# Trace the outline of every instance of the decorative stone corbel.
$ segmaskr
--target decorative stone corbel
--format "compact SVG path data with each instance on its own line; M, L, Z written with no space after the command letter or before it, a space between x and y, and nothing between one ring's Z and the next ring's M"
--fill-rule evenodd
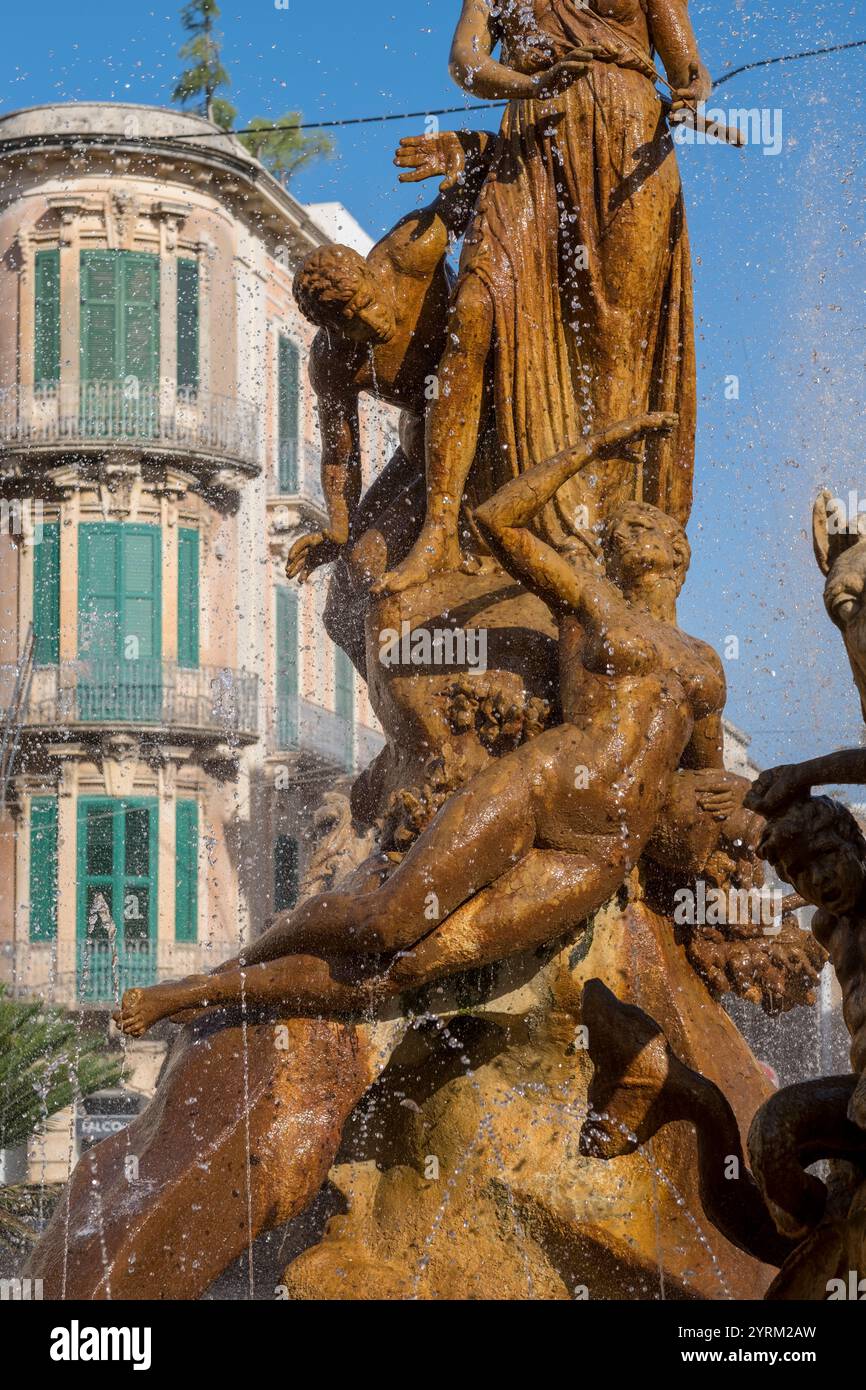
M130 250L134 248L136 231L140 206L140 201L136 195L129 190L121 189L112 194L106 212L106 224L114 233L113 238L109 231L109 245L115 244L118 249Z
M47 199L48 207L59 212L59 243L61 247L71 247L74 243L78 220L87 212L92 212L97 209L91 200L84 198L79 194L70 193L59 195L50 195Z
M100 504L104 518L108 520L112 514L122 519L134 522L137 518L143 487L143 481L140 468L137 464L126 462L103 462L100 466L98 485Z
M45 470L45 476L53 489L58 493L63 500L68 500L80 491L82 486L82 480L78 470L74 465L65 464Z
M165 200L160 200L153 204L152 215L160 223L162 250L163 254L176 254L178 242L178 235L190 212L190 206L181 202Z
M155 745L150 751L147 758L148 765L156 771L158 784L158 794L164 801L172 801L176 795L178 774L183 766L190 761L190 750L173 746Z
M15 239L15 244L19 266L19 284L23 292L32 284L35 268L35 255L37 247L30 227L20 227L17 232Z
M163 477L151 484L152 492L161 500L161 523L171 529L177 525L179 505L193 485L194 479L189 475L171 468L166 468Z
M132 734L111 732L104 735L101 742L100 757L101 768L106 794L113 798L117 798L131 795L134 786L136 770L140 759L141 746L139 738Z

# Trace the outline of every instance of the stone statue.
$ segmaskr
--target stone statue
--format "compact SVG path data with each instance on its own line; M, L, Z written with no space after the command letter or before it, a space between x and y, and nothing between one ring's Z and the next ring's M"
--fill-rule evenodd
M50 1297L195 1297L265 1229L307 1219L327 1178L341 1212L307 1238L284 1276L291 1297L569 1297L591 1284L591 1296L757 1296L780 1249L770 1233L754 1255L702 1217L696 1143L681 1125L608 1164L579 1150L593 1065L584 1043L584 985L605 979L674 1041L681 1064L717 1087L741 1127L768 1094L767 1080L716 999L723 990L753 988L741 960L760 961L784 1007L808 995L817 971L809 952L677 930L670 895L683 881L758 882L762 819L743 804L747 784L722 767L722 664L709 646L677 628L675 602L687 569L695 404L690 266L680 183L650 58L659 52L682 110L708 91L683 0L467 3L455 37L451 71L471 94L510 100L499 137L447 135L404 142L396 159L408 180L445 175L437 200L399 223L364 259L341 247L318 250L298 269L296 297L318 328L311 367L322 423L327 528L294 543L288 573L299 578L334 560L326 626L365 676L387 747L356 780L340 817L349 852L321 864L314 894L211 974L124 995L118 1019L129 1034L180 1023L152 1105L125 1130L84 1156L30 1264ZM401 449L362 499L355 416L362 391L402 410ZM466 228L459 278L451 286L445 252Z
M692 1121L699 1135L702 1206L714 1224L741 1248L781 1269L765 1296L775 1299L846 1297L852 1271L857 1282L866 1275L866 1245L863 1216L866 1206L866 854L866 840L848 809L824 797L795 801L765 826L759 850L817 911L810 926L816 940L828 952L843 992L843 1012L852 1040L852 1076L821 1078L785 1087L762 1105L753 1119L748 1142L752 1172L745 1165L733 1111L719 1087L681 1063L659 1026L641 1010L621 1004L599 979L586 985L584 1012L595 1070L589 1097L592 1111L582 1130L583 1151L607 1159L630 1152L672 1121ZM807 1170L820 1158L834 1161L823 1180Z
M395 156L404 183L443 175L438 197L428 206L408 214L363 258L349 246L327 244L307 256L295 274L294 291L300 311L319 328L311 348L309 374L317 398L322 437L321 481L328 512L327 529L301 536L290 549L286 577L305 579L318 565L339 561L330 586L325 621L332 638L344 647L364 676L363 614L369 585L406 554L417 534L423 499L425 422L445 344L453 277L446 260L451 245L464 233L489 164L496 139L487 133L447 132L402 140ZM364 392L401 410L400 447L362 498L357 399Z
M748 1134L752 1173L745 1166L732 1109L717 1085L680 1062L660 1027L642 1011L622 1004L598 979L586 985L584 1009L595 1070L589 1096L594 1112L582 1127L583 1150L608 1159L648 1140L673 1120L693 1121L699 1135L702 1204L713 1223L743 1249L781 1267L765 1296L772 1299L847 1299L866 1274L866 838L849 809L826 797L809 795L814 785L866 781L865 750L851 749L763 772L749 790L743 803L767 817L757 848L806 903L816 906L810 934L830 958L842 991L844 1018L850 1035L853 1075L816 1079L783 1088L757 1111ZM849 527L838 502L824 491L812 511L815 555L826 580L824 595L828 615L841 630L862 704L866 695L862 603L866 573L866 544L857 526ZM819 1159L832 1160L823 1180L807 1170Z
M866 578L866 538L861 533L862 517L851 522L842 512L841 503L825 490L817 497L813 510L813 544L818 565L825 577L824 602L829 617L842 634L853 678L860 697L861 709L866 720L866 606L863 601ZM859 747L824 755L801 763L771 768L762 773L753 790L752 803L762 814L771 814L781 810L793 800L808 793L814 786L837 784L866 784L866 748Z
M536 519L536 529L556 545L630 498L649 501L685 524L690 510L694 448L695 380L691 270L681 186L672 144L655 89L654 51L660 54L680 106L708 97L711 83L699 56L684 0L614 0L611 4L466 0L453 40L450 73L471 97L508 102L497 147L464 243L448 341L439 369L439 396L430 410L427 432L427 510L424 528L409 557L383 581L392 593L458 564L458 510L479 442L488 429L495 435L493 486L578 442L582 435L613 421L656 410L677 412L677 425L669 437L650 439L645 453L612 455L593 477L571 478ZM622 149L640 152L624 176L620 155Z
M379 999L546 944L597 909L618 889L649 843L675 775L687 783L715 847L721 829L710 813L720 808L728 845L747 843L749 816L737 807L748 784L723 771L720 721L726 690L721 663L714 650L677 629L675 607L690 555L681 525L648 503L626 502L611 514L604 534L605 575L584 550L565 558L528 528L541 509L570 476L650 431L675 427L673 416L648 416L616 426L514 479L474 512L474 521L505 568L558 615L562 721L489 765L449 798L397 868L382 882L378 863L366 892L353 876L342 891L321 894L282 918L246 948L239 966L180 982L127 990L116 1019L123 1030L137 1037L160 1019L225 1004L289 1004L297 1013L336 1013L368 1008ZM355 985L330 964L333 956L387 956L384 968Z

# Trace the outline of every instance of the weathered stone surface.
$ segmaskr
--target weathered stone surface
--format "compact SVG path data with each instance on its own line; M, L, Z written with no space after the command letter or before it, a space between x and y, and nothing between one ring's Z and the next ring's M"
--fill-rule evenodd
M578 1140L592 1068L579 1031L581 992L588 978L603 977L616 994L658 1018L682 1058L723 1088L743 1127L771 1089L746 1044L691 970L667 923L640 902L621 908L612 904L596 915L591 928L542 962L526 960L499 965L487 1000L474 1006L435 994L437 1018L417 1019L383 1077L353 1117L330 1177L347 1203L347 1212L332 1219L322 1241L293 1261L284 1278L292 1298L574 1298L585 1288L589 1298L759 1298L773 1273L729 1244L705 1218L698 1200L696 1142L691 1124L673 1124L635 1155L607 1162L580 1156ZM438 1161L438 1178L428 1177L431 1157Z

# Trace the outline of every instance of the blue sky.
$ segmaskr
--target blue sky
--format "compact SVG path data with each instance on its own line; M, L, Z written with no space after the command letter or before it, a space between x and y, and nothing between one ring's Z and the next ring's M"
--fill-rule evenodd
M695 559L681 606L682 625L722 648L729 634L739 637L739 657L727 662L730 716L753 736L753 752L762 763L795 758L859 739L862 726L840 639L824 615L809 536L811 499L822 485L844 496L852 487L866 496L863 377L866 360L866 273L864 269L864 86L866 49L742 74L719 90L719 106L781 108L783 145L778 157L767 157L757 145L740 152L719 146L680 150L695 264L700 410L694 511L689 531ZM327 119L463 105L463 96L447 76L446 57L459 0L289 1L289 9L277 9L273 0L226 0L220 24L240 122L300 107L307 119ZM37 8L7 8L0 70L0 110L75 99L167 102L178 70L179 2L152 7L97 0L42 0ZM866 6L838 0L803 7L800 17L775 0L759 8L740 0L724 5L692 0L692 18L713 76L758 58L866 37ZM411 120L338 132L336 157L303 173L292 189L303 201L341 200L375 235L430 192L398 185L389 159L398 136L420 129ZM740 400L725 399L725 378L739 377ZM491 125L490 113L469 123Z

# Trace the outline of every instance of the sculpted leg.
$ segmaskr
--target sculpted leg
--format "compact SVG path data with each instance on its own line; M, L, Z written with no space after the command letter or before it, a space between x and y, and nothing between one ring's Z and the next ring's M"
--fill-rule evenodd
M176 984L127 991L116 1017L124 1032L138 1036L159 1019L182 1012L236 1004L243 999L250 1008L272 1004L288 1015L349 1014L374 1010L393 996L467 969L473 969L551 942L606 901L621 883L626 865L621 847L606 841L597 858L558 850L533 850L453 913L410 950L397 953L380 975L361 979L348 961L337 974L333 964L317 956L289 955L266 964L187 979Z
M551 735L561 742L560 729L542 735L513 754L491 764L448 800L393 874L375 892L355 897L352 907L352 921L340 933L326 914L309 915L292 935L291 950L335 952L389 952L414 945L459 906L523 858L533 847L536 837L536 794L547 761Z
M617 890L626 869L614 846L605 844L605 852L594 858L567 851L533 849L525 858L455 912L410 951L400 953L386 970L387 981L404 992L459 972L480 967L550 943L583 920Z
M459 288L449 324L447 344L438 372L438 394L428 414L426 444L427 493L426 518L418 539L406 559L373 588L376 593L400 592L425 580L436 571L459 568L458 516L466 480L476 452L485 393L485 370L492 340L493 310L488 291L476 276L468 276Z
M338 1016L360 1011L368 1007L375 994L374 982L364 985L343 981L333 973L328 962L320 957L297 954L283 957L266 963L190 977L178 982L126 990L119 1009L112 1015L123 1032L131 1036L140 1036L161 1019L183 1015L185 1022L206 1010L222 1006L258 1008L274 1005L290 1016L327 1014Z

